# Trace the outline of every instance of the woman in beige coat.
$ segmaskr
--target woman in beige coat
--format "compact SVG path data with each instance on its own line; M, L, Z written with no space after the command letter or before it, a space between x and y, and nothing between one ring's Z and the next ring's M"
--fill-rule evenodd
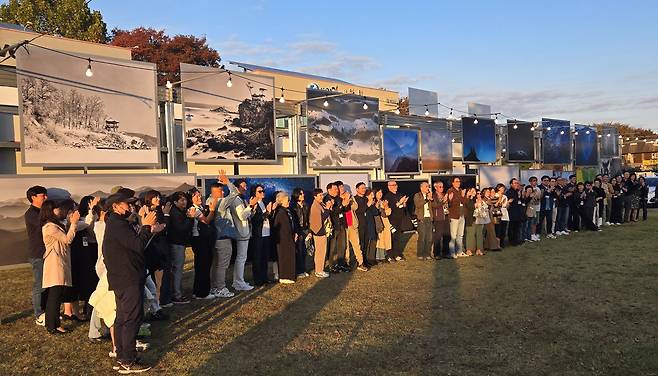
M48 200L43 203L40 213L40 218L42 226L42 232L45 248L42 287L46 289L45 318L47 330L52 334L62 334L67 332L60 324L60 308L66 288L72 285L70 250L70 246L76 234L77 225L80 218L79 212L71 210L66 211L58 206L54 201ZM64 219L68 219L69 227L67 232L62 222Z

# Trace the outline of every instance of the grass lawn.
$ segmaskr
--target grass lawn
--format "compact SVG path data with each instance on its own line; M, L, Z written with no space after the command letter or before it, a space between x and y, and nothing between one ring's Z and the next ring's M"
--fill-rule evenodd
M413 237L406 250L409 261L376 267L369 272L344 273L322 280L311 277L289 286L274 286L240 294L230 300L200 301L167 310L173 318L168 322L153 323L152 349L143 355L145 361L156 366L150 374L195 375L297 375L301 374L426 375L658 375L658 212L652 211L648 222L607 228L601 233L586 232L509 249L481 257L436 261L416 261ZM0 326L0 375L29 374L57 375L114 374L108 354L110 343L92 344L86 340L88 324L77 326L69 336L51 337L29 317ZM30 269L0 271L0 316L29 308ZM189 272L186 287L190 288Z

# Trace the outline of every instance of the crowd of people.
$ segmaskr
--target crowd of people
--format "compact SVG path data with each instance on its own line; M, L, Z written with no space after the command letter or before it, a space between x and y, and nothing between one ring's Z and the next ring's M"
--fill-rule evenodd
M647 218L648 188L643 178L627 173L610 179L607 175L597 176L594 181L577 182L575 177L533 177L524 185L517 179L494 187L462 188L460 177L453 178L448 188L442 181L421 183L412 197L400 193L395 180L388 181L386 190L371 189L364 183L357 183L353 195L340 180L313 191L276 192L271 202L265 202L265 188L260 185L248 186L244 180L230 181L222 170L217 182L210 187L210 196L206 198L196 189L164 196L154 189L136 197L133 189L117 186L107 198L86 196L77 203L70 199L49 200L46 188L37 185L28 189L27 197L31 204L25 215L34 281L32 296L36 324L44 326L54 336L68 333L61 321L89 321L89 340L97 343L111 337L112 346L109 356L117 360L113 368L122 374L145 372L151 367L140 364L137 352L148 349L148 343L137 340L139 333L149 333L148 321L169 319L164 308L190 303L182 283L186 247L191 246L194 256L192 295L196 299L232 298L235 293L272 283L290 284L307 277L328 278L332 273L365 272L378 265L405 261L405 248L410 233L417 232L416 258L423 261L483 255L487 252L585 230L598 231L605 225L617 225ZM227 271L234 256L232 285L227 287ZM245 279L245 265L249 255L251 260L251 281Z

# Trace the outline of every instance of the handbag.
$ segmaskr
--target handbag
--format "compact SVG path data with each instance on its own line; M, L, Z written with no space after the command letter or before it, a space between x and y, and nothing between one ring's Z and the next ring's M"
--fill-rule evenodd
M384 229L384 224L382 219L380 215L378 215L374 217L375 223L376 232L379 233L381 233Z
M333 231L333 226L331 222L330 218L326 218L323 225L325 230L326 236L329 237L332 235Z

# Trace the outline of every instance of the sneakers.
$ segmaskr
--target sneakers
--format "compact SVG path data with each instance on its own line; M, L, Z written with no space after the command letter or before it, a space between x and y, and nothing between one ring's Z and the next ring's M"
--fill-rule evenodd
M280 279L279 282L281 284L294 284L295 282L294 280L286 279Z
M220 290L217 289L211 290L211 294L218 298L230 298L234 296L236 295L225 287Z
M605 222L606 227L607 226L610 226L612 224L609 222Z
M552 239L556 238L556 236L552 234L548 234L547 237Z
M177 305L188 304L190 303L190 300L184 297L177 297L179 298L174 298L172 299L172 303Z
M357 270L361 271L366 272L370 269L369 268L362 264L357 267Z
M118 366L119 366L118 373L121 374L129 374L142 373L150 370L152 367L139 364L138 362L134 362L129 364L119 363Z
M249 284L245 282L243 283L234 281L233 286L233 288L237 291L249 291L255 288Z
M539 235L535 234L531 236L532 240L535 241L539 241L541 240Z
M45 313L41 313L35 320L35 324L39 326L45 326Z
M309 276L309 274L305 272L303 273L301 273L296 276L299 278L304 278Z
M108 356L113 359L117 357L116 351L114 350L113 350L108 353ZM118 370L118 369L119 368L115 369Z
M329 274L323 271L322 272L316 273L315 272L315 277L320 278L326 278L330 276Z
M403 256L398 256L394 259L397 261L406 261L406 258Z

